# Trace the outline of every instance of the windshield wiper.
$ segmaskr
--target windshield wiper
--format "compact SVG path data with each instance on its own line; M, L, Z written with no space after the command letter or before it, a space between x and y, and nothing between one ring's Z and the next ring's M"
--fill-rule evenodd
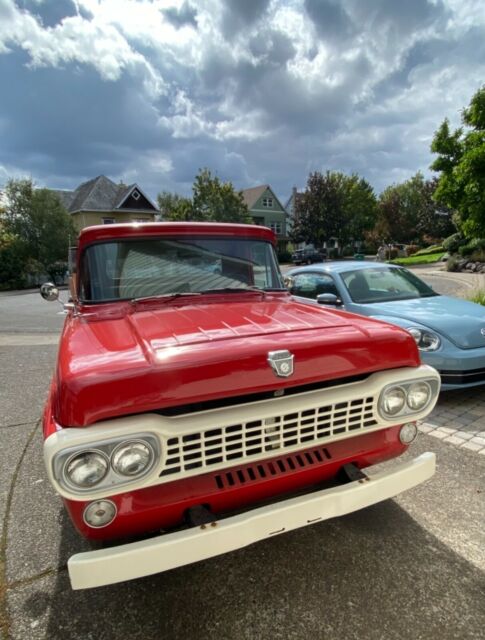
M201 291L200 293L205 294L231 293L252 292L257 292L263 294L263 297L266 293L267 290L253 286L248 286L246 287L240 287L242 288L234 287L226 287L207 289Z
M200 292L176 292L170 293L143 297L133 298L129 301L133 304L136 304L141 302L158 301L170 301L176 299L180 297L191 296L197 296L201 295Z

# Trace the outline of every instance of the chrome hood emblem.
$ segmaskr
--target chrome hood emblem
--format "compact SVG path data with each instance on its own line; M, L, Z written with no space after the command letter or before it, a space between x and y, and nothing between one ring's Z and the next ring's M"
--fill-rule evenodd
M275 374L279 377L290 377L293 373L293 368L294 356L288 350L282 350L278 351L274 351L268 352L268 362L271 366Z

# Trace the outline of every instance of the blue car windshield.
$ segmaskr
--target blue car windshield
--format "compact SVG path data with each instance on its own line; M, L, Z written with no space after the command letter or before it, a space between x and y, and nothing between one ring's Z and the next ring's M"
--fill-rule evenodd
M402 268L380 268L365 268L343 272L341 276L352 300L356 303L375 303L435 296L439 295L430 287L411 272Z

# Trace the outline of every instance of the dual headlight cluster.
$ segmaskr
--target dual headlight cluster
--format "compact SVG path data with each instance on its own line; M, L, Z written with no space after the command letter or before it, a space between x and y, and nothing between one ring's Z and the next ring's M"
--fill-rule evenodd
M395 384L387 386L381 393L379 400L379 411L386 420L419 413L425 409L438 392L438 386L436 380L419 380L411 382Z
M158 440L154 436L147 434L127 439L100 442L89 448L63 451L57 455L54 461L54 472L60 483L69 488L78 492L86 492L100 488L106 489L113 486L136 480L148 474L160 456Z

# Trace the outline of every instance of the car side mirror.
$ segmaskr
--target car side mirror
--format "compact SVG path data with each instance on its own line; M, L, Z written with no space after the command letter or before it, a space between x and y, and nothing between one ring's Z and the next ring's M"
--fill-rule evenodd
M343 304L340 298L334 294L330 293L324 293L317 295L316 300L318 304L326 305L339 306Z
M40 290L40 294L44 300L49 301L55 301L59 299L59 290L57 286L50 282L48 282L41 285Z
M284 284L289 291L291 292L293 288L294 284L294 279L293 277L288 275L284 275L283 278Z
M63 308L63 312L67 313L75 308L75 305L70 301L66 303L59 299L59 289L54 283L48 282L41 285L40 290L40 294L44 300L49 301L57 301Z

